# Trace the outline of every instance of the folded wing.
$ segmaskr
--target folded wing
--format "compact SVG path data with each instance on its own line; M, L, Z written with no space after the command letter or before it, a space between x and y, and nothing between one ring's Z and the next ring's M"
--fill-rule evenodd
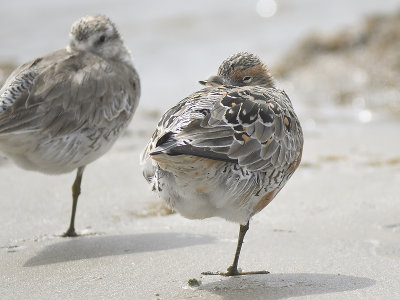
M103 122L111 122L120 117L128 118L135 108L140 92L139 81L132 69L124 65L111 67L107 62L99 57L89 53L69 54L64 50L60 50L46 57L41 58L22 66L14 72L1 90L0 101L0 134L36 131L46 132L52 137L69 134L83 127L101 126Z
M208 158L236 163L252 171L263 171L276 166L283 167L292 163L297 159L303 142L301 128L291 106L291 102L285 93L276 89L257 87L244 87L229 89L221 87L208 93L197 93L185 99L167 113L168 117L161 120L158 130L153 137L154 143L149 145L148 154L155 155L162 153L172 155L194 155Z

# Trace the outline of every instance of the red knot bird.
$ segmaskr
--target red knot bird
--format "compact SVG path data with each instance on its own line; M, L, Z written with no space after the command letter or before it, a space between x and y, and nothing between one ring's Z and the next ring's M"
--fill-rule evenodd
M216 274L230 276L249 274L266 274L268 271L239 272L238 261L244 237L249 227L249 219L269 204L290 178L300 164L303 146L303 136L301 127L290 100L284 91L276 89L272 78L266 66L253 54L241 52L227 58L218 69L218 74L200 82L206 87L182 100L163 115L149 143L142 154L143 175L152 185L155 192L167 202L169 206L186 218L201 219L217 216L240 224L238 241L233 263L225 272L203 272L207 275Z
M49 174L67 173L77 169L76 178L72 187L72 195L73 201L70 225L64 236L76 236L74 221L82 177L85 166L99 158L108 151L130 122L139 101L140 93L140 83L138 75L132 63L130 51L126 48L116 26L104 15L89 15L78 20L72 25L69 44L66 48L51 53L22 65L12 73L0 91L0 151L13 160L16 164L24 169L37 171Z

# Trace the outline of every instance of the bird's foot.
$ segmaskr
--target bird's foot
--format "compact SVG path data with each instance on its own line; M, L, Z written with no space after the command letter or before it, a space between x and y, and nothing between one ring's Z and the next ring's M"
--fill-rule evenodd
M232 266L230 266L227 270L227 272L219 272L221 271L213 272L203 272L200 274L205 275L211 275L230 276L251 275L264 274L269 274L269 272L264 270L262 271L250 271L246 272L238 271L238 269Z
M78 235L75 230L74 228L69 228L66 232L61 235L63 237L77 237Z

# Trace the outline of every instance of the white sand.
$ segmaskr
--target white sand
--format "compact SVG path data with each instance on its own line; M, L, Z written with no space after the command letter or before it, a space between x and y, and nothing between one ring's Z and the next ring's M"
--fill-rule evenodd
M199 221L188 220L178 215L138 217L137 214L146 214L150 205L159 202L149 189L139 170L138 157L156 120L139 125L145 116L142 110L134 120L126 137L120 140L110 153L88 167L83 179L82 193L78 207L76 230L87 235L76 238L63 238L56 236L67 229L71 204L70 189L75 175L50 176L24 171L7 162L0 167L1 210L0 261L0 299L123 299L186 299L190 298L223 299L270 299L293 298L324 299L395 299L400 297L400 210L399 199L400 163L399 125L361 125L347 124L341 127L327 123L318 125L318 130L305 128L305 147L303 164L285 188L269 206L253 218L243 248L239 265L245 270L268 269L272 274L229 278L201 275L201 271L224 270L231 263L236 245L238 226L216 218ZM203 282L199 288L188 288L187 281L193 277Z

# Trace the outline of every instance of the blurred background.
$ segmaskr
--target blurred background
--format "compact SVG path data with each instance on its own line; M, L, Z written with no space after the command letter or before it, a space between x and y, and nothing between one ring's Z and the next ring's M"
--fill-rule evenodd
M216 72L219 65L226 57L238 51L249 51L257 54L271 69L280 87L287 91L306 127L314 128L321 121L352 121L364 123L395 117L400 113L400 96L398 88L400 69L400 25L400 0L339 0L335 1L307 0L280 0L214 1L210 0L194 1L175 0L171 1L61 1L40 0L34 1L2 1L0 15L0 38L2 42L0 50L0 82L17 65L67 45L70 26L77 19L86 14L97 13L106 14L116 23L134 57L134 63L141 75L143 91L139 110L155 111L156 116L190 93L200 88L198 81Z

